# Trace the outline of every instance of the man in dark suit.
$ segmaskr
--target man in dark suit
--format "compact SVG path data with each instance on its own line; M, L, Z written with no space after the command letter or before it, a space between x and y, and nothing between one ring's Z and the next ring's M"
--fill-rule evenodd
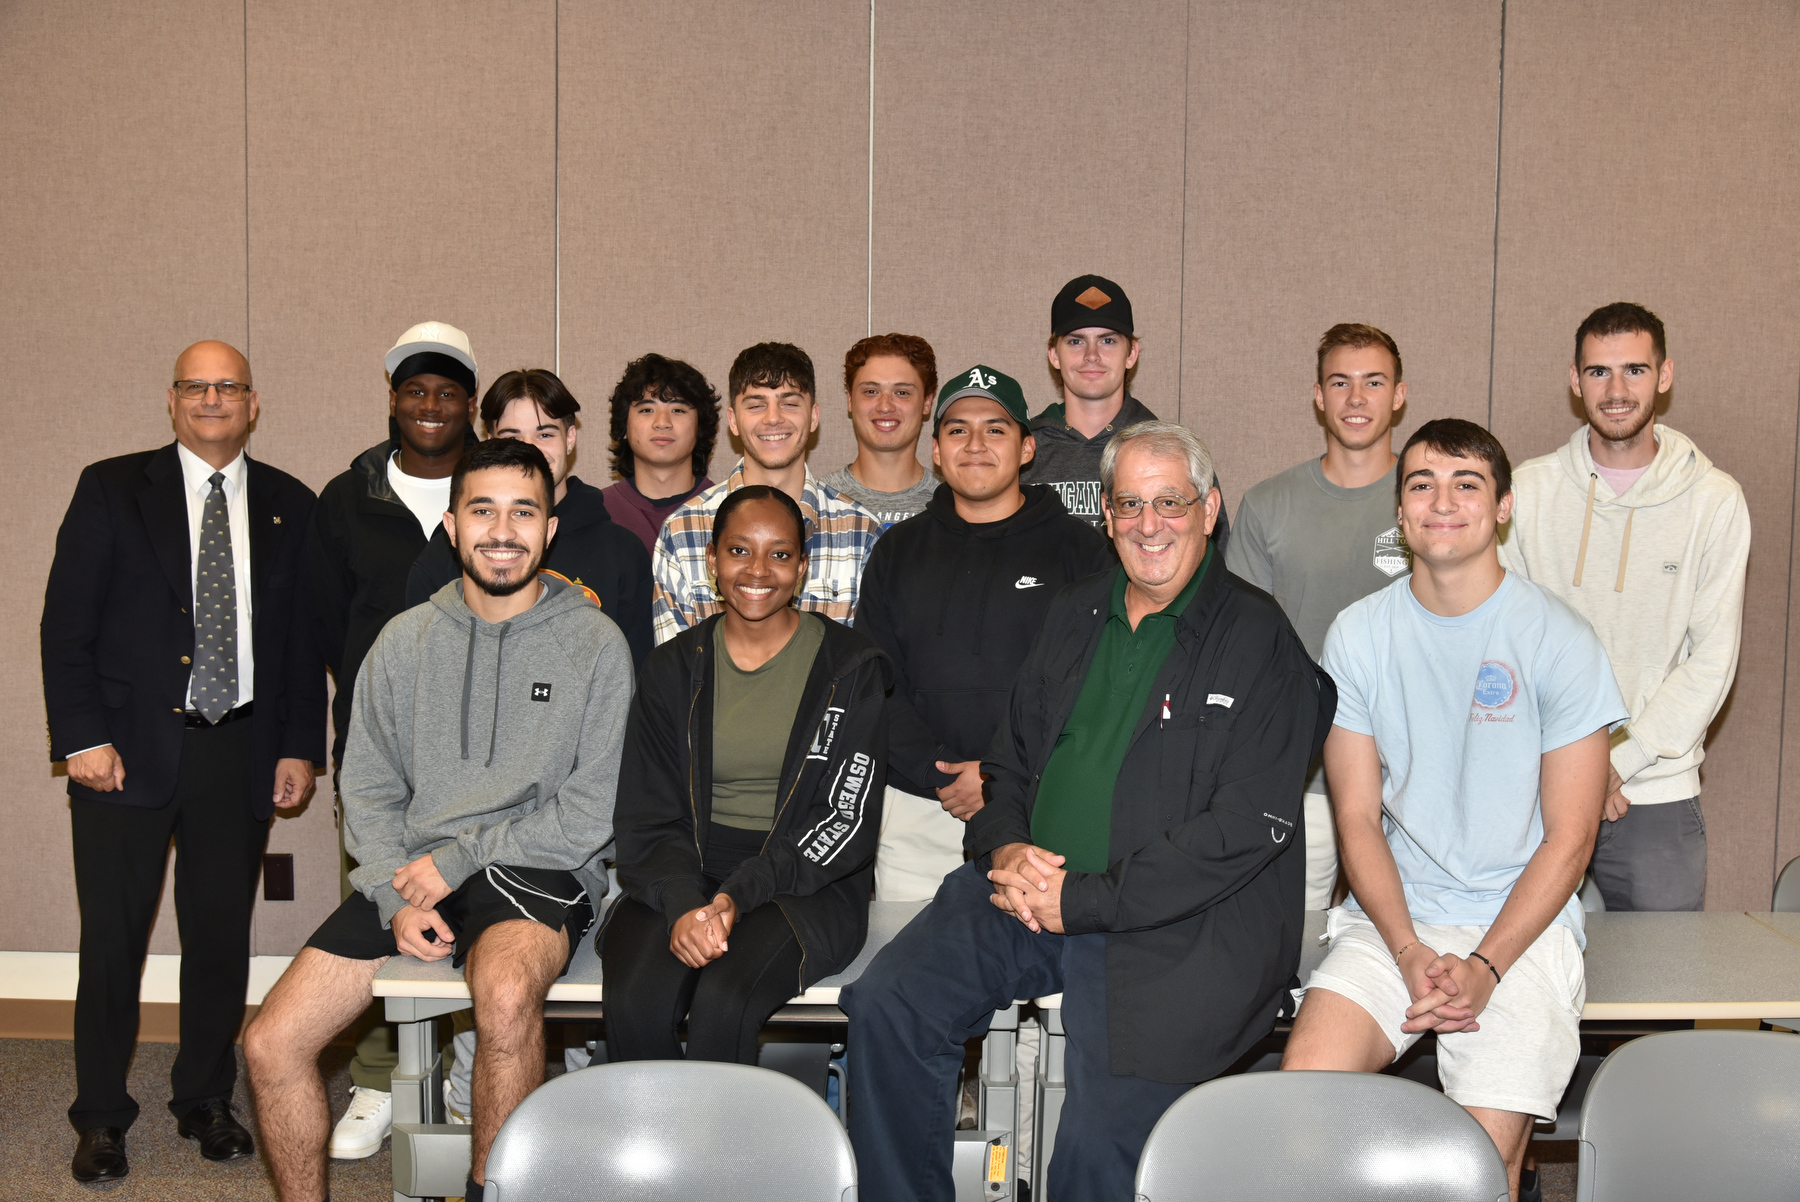
M139 984L171 839L176 843L175 896L182 943L180 1049L173 1068L171 1110L208 1160L228 1160L253 1154L251 1137L230 1112L237 1068L233 1045L245 1008L254 892L273 810L303 806L324 758L324 672L300 574L314 494L297 480L243 454L259 405L245 357L223 342L190 346L177 360L167 402L177 441L163 448L102 461L85 468L58 535L40 630L51 759L67 761L81 938L75 1032L78 1095L68 1114L81 1137L70 1169L78 1181L125 1177L124 1133L139 1112L125 1085L137 1033Z

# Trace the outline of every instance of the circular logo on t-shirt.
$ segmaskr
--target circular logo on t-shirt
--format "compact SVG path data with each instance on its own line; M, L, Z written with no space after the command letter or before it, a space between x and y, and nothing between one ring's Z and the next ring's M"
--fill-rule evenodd
M1473 698L1475 704L1485 709L1497 709L1509 704L1516 692L1517 685L1515 673L1510 667L1499 661L1486 661L1479 667Z

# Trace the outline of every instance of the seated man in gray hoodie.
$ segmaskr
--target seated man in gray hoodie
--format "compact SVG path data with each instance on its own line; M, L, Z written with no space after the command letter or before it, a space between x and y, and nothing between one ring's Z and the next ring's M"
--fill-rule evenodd
M271 1171L283 1202L316 1202L327 1197L328 1107L316 1059L325 1045L371 1001L373 976L389 956L402 954L464 966L480 1039L476 1062L470 1195L479 1198L487 1151L506 1116L543 1078L542 1002L552 982L563 972L607 888L600 850L611 841L615 789L633 682L631 653L622 634L582 590L538 569L554 530L551 474L543 455L530 444L503 438L472 447L454 472L446 521L464 575L386 625L360 669L340 784L348 848L360 866L350 876L356 892L321 925L269 995L244 1041Z

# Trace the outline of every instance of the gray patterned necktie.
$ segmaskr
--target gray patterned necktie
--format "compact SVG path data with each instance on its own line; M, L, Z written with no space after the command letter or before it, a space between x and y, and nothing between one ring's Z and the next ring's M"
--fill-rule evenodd
M227 501L222 488L225 476L217 471L210 478L211 490L205 501L196 560L195 611L195 651L191 690L195 708L213 724L234 708L238 694L237 665L237 606L235 570Z

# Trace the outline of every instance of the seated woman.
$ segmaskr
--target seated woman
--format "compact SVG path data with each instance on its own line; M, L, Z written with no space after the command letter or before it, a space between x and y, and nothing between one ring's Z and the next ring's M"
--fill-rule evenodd
M731 494L716 513L707 558L724 611L651 651L630 710L615 810L617 868L624 892L597 938L604 970L608 1059L681 1059L677 1027L686 1017L690 1059L756 1064L760 1027L774 1011L813 982L847 967L864 943L885 773L884 696L892 681L889 664L871 639L790 604L807 572L804 519L794 499L777 489L753 484Z

